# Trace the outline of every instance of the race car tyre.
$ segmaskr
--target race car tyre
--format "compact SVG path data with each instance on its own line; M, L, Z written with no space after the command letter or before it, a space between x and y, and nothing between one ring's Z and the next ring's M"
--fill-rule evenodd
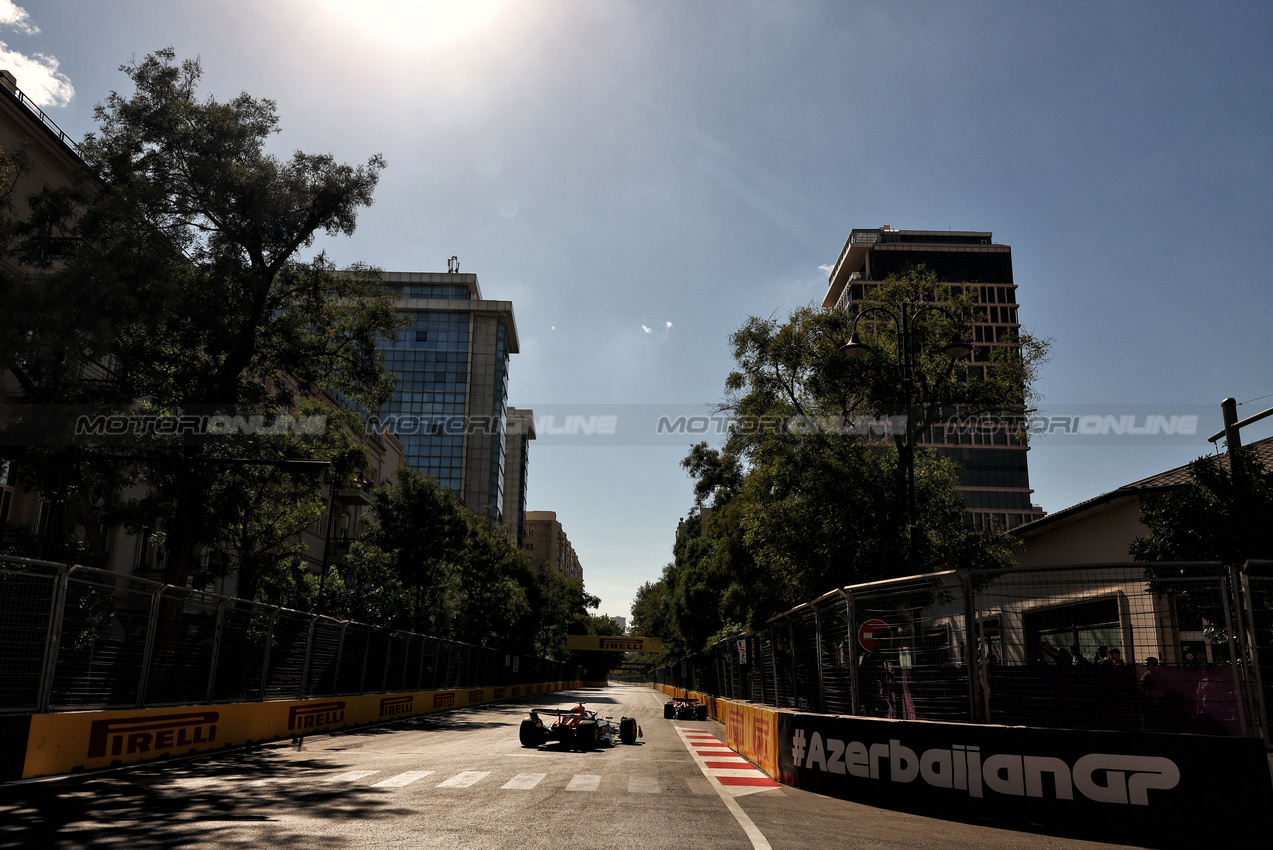
M675 710L672 702L667 702L664 706L664 719L673 719Z
M637 724L635 719L630 717L622 717L620 724L620 739L623 744L631 745L635 743L637 736Z
M585 752L589 752L596 749L598 741L598 723L594 720L584 720L579 723L576 735L576 740L580 749Z
M696 719L704 722L707 718L707 705L700 705L695 707Z
M540 736L536 725L534 721L530 719L523 719L519 729L519 739L522 746L528 748L537 748L540 743Z

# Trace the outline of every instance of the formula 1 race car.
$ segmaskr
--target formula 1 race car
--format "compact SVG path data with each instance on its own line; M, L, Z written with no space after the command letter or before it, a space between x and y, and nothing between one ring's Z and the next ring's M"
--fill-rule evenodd
M531 709L529 718L522 720L519 729L519 739L523 747L536 748L547 742L560 742L564 748L593 751L601 742L613 747L617 741L626 744L634 744L643 734L635 719L624 715L616 725L610 716L599 717L596 711L585 709L582 704L570 709ZM548 725L541 715L557 718Z
M707 706L694 699L679 699L675 698L664 704L664 719L691 720L698 720L702 721L707 719Z

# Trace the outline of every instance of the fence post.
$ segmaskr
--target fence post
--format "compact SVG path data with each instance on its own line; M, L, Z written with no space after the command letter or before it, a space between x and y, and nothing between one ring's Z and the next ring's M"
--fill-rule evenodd
M341 684L341 668L343 660L343 654L346 634L348 626L348 621L341 621L341 625L335 662L332 689L333 694L339 693Z
M161 585L152 595L147 627L147 632L141 665L141 671L135 707L139 709L144 708L153 659L162 595L170 585Z
M840 592L844 598L846 609L847 642L845 662L848 666L850 679L850 695L851 711L854 716L860 716L861 712L860 704L858 659L857 650L857 629L854 610L852 592L841 588Z
M817 667L818 695L818 713L826 713L825 688L825 683L823 665L823 643L821 615L815 603L813 609L815 624L815 648Z
M779 685L778 672L777 654L776 631L772 626L770 629L770 640L771 648L770 655L772 675L774 687L774 706L781 709L781 693Z
M970 722L977 723L981 714L978 697L978 684L979 662L977 648L976 610L974 594L974 582L972 570L963 570L960 575L961 583L964 594L965 610L965 667L968 680L968 691Z
M272 608L270 614L266 637L261 670L259 700L263 702L266 698L269 667L273 638L273 633L278 614L278 608Z
M304 699L310 673L312 666L312 653L313 649L314 633L319 619L318 615L311 614L312 619L307 634L307 641L302 672L299 685L297 699Z
M791 677L793 708L799 710L799 690L797 663L796 648L794 638L794 625L789 618L788 623L789 639L791 655Z
M214 696L219 657L224 629L224 617L226 608L231 602L231 598L225 598L217 605L217 615L214 633L214 637L205 697L205 702L211 703Z
M46 713L49 709L56 671L65 606L65 601L70 574L76 570L78 566L59 565L50 600L49 623L45 644L45 652L41 667L41 673L35 708L37 713Z
M393 642L395 632L390 632L387 639L386 646L386 650L383 667L382 679L379 690L383 693L387 688L390 661L392 656Z
M1244 628L1241 635L1249 653L1249 662L1254 671L1256 702L1256 716L1254 720L1258 723L1266 748L1273 747L1273 738L1270 734L1263 682L1263 677L1259 656L1258 638L1255 632L1255 622L1249 578L1249 568L1252 563L1248 561L1242 568L1241 579L1243 594L1242 606L1246 616L1246 622L1252 626L1250 634Z

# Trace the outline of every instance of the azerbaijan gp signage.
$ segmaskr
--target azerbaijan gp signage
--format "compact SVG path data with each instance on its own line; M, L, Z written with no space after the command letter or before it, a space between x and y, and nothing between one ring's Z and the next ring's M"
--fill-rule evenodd
M1273 787L1261 740L1188 735L1064 730L857 718L782 712L778 713L777 768L780 781L819 793L885 806L1038 822L1063 822L1078 816L1085 823L1104 822L1154 833L1196 830L1196 812L1206 811L1212 831L1218 823L1236 827L1273 804Z
M979 746L961 744L923 750L920 754L897 739L869 744L828 737L824 740L816 730L807 737L804 730L798 727L792 737L792 766L834 774L905 784L919 781L930 787L962 791L975 798L983 798L987 790L1008 796L1074 800L1076 791L1090 801L1148 806L1150 790L1165 791L1176 788L1181 779L1179 766L1170 758L1089 752L1072 763L1058 757L1004 753L982 756Z

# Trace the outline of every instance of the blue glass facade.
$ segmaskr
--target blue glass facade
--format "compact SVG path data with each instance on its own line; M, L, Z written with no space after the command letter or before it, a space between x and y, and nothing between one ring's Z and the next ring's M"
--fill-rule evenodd
M386 286L399 298L399 312L410 320L395 343L382 345L386 365L401 381L392 399L378 414L403 443L405 459L412 468L451 487L469 508L500 521L504 495L505 443L509 355L517 351L516 331L510 302L482 301L475 274L385 273Z
M404 446L406 462L419 472L435 478L458 491L462 490L464 421L466 407L469 360L469 317L467 313L442 313L416 312L411 314L412 322L401 335L398 342L384 347L386 366L402 379L393 398L380 413L400 423L398 435Z

